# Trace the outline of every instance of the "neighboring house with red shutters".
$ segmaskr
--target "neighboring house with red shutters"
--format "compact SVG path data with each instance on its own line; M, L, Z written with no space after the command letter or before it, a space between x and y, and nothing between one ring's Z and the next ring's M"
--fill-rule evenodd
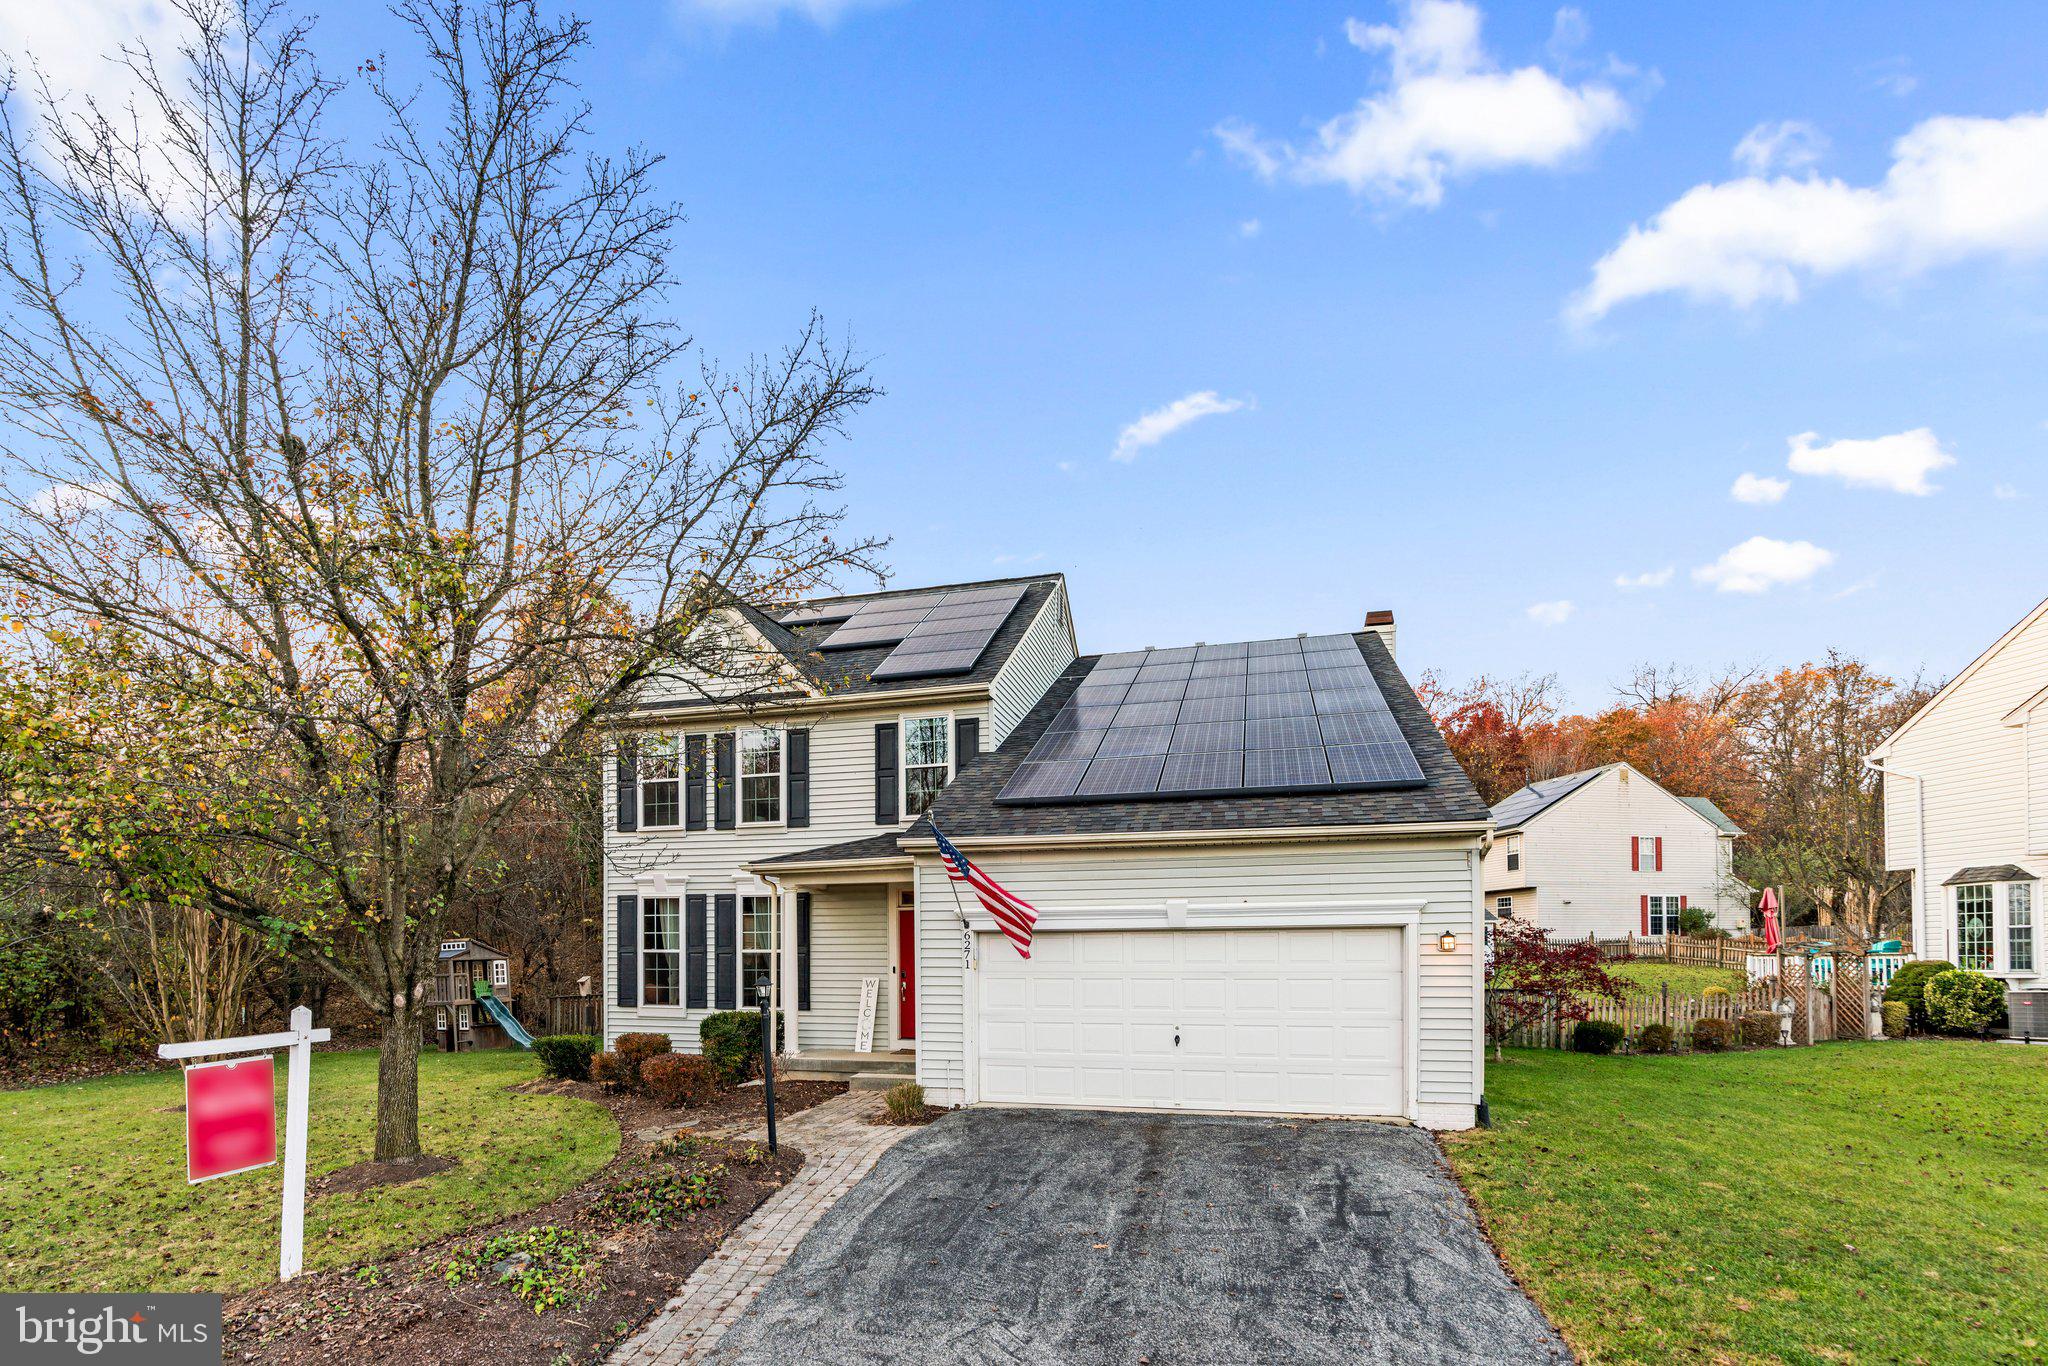
M1748 932L1749 889L1733 875L1733 848L1742 831L1708 799L1677 796L1626 763L1615 763L1529 784L1494 806L1495 838L1484 862L1483 887L1489 916L1523 918L1562 937L1660 935L1678 932L1684 912L1696 908L1708 915L1710 926L1734 933Z

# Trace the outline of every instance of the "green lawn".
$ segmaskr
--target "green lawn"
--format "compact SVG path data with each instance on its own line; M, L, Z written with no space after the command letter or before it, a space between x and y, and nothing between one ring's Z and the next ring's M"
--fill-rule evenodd
M1486 1087L1496 1128L1449 1140L1450 1159L1478 1203L1509 1265L1587 1361L1882 1362L2043 1361L2048 1352L2048 1051L2001 1044L1946 1042L1835 1045L1719 1055L1609 1058L1517 1049L1489 1067Z
M1647 960L1636 960L1608 965L1610 975L1623 983L1624 992L1655 995L1667 982L1674 994L1699 994L1707 987L1716 986L1738 993L1745 985L1745 975L1741 970Z
M11 1291L238 1290L275 1278L281 1180L276 1167L189 1186L184 1179L183 1076L171 1071L0 1093L0 1285ZM311 1270L397 1252L472 1225L496 1220L551 1200L606 1163L618 1149L619 1129L602 1106L569 1098L512 1095L504 1088L539 1074L530 1053L490 1051L422 1056L422 1143L429 1153L457 1158L461 1166L411 1184L312 1199L307 1211L306 1262ZM309 1174L314 1177L370 1157L376 1053L317 1053L313 1064ZM280 1112L285 1068L277 1068Z

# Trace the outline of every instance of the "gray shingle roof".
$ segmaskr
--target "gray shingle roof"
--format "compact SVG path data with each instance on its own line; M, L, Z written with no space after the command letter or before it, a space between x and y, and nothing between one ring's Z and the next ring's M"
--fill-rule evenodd
M1167 833L1448 822L1485 821L1487 810L1376 633L1361 633L1355 637L1425 775L1425 786L1407 789L1004 806L994 800L1019 764L1099 657L1085 656L1069 666L1001 747L959 773L938 797L928 820L920 819L905 838L929 838L933 819L954 839L1047 836L1094 833Z
M820 862L847 862L904 858L907 853L897 845L903 833L892 829L882 834L801 851L750 861L749 866L768 866L780 864L804 864Z
M1064 581L1060 574L929 586L803 601L770 614L744 603L734 603L749 623L816 685L834 696L888 692L928 688L936 685L988 683L1005 664L1038 614ZM1026 584L1025 594L983 651L974 668L964 674L874 679L871 672L893 651L893 644L850 650L820 650L817 646L837 628L838 622L789 628L778 621L805 608L844 603L852 605L955 588L978 588L1012 583ZM641 703L636 710L705 710L727 705L716 699L691 698ZM787 700L797 693L749 701Z
M1532 783L1509 795L1490 809L1498 831L1505 831L1521 825L1616 766L1610 764Z
M2034 875L2017 865L2006 864L1965 867L1945 880L1942 885L1947 886L2034 880Z
M1738 826L1711 800L1703 797L1682 797L1678 799L1709 820L1723 833L1733 835L1741 835L1746 833Z

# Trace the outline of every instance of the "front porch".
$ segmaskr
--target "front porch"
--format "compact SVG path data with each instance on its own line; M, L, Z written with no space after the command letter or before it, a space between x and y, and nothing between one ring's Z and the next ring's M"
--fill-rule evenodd
M895 847L894 833L748 865L746 869L769 893L775 908L771 926L749 926L747 947L755 952L765 928L769 939L748 998L772 1002L781 1022L782 1060L777 1074L796 1080L847 1080L853 1089L883 1089L915 1078L918 1006L916 902L911 859Z

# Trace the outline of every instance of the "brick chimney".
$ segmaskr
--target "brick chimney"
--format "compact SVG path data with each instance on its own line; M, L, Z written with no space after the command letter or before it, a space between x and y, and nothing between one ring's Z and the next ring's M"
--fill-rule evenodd
M1367 612L1364 623L1364 631L1379 635L1390 656L1395 656L1396 632L1394 614L1391 609L1375 609Z

